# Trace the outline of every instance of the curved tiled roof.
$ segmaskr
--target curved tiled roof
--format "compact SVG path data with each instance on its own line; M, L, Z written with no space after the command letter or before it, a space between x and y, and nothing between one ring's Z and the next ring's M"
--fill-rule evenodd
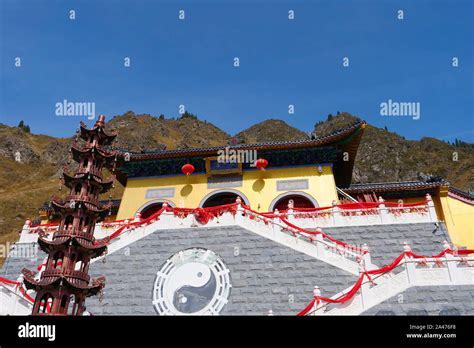
M345 128L341 128L328 135L311 139L291 141L277 141L249 144L227 145L208 147L168 150L162 150L144 153L136 153L122 149L114 148L113 150L118 154L119 160L116 172L117 178L124 186L128 178L127 169L128 163L133 163L142 162L145 166L147 161L172 160L181 160L192 157L205 157L216 156L219 150L224 150L227 148L234 150L253 150L270 152L280 150L299 150L319 148L334 146L338 151L337 159L333 162L338 164L334 166L335 178L337 184L343 186L350 184L354 162L363 131L367 124L365 121L359 120ZM341 153L349 153L349 161L344 161ZM127 152L130 156L129 161L125 161Z
M342 139L350 135L360 128L365 128L367 122L363 121L357 121L357 122L345 128L340 129L328 135L313 139L290 141L276 141L248 144L227 145L208 147L193 148L169 150L162 150L142 153L138 153L116 148L115 149L122 157L129 152L131 161L136 161L178 157L183 157L193 155L206 155L215 153L226 148L237 150L262 150L285 149L311 147L320 146L332 143Z
M443 179L436 179L438 180L426 181L415 181L393 182L371 183L353 184L346 188L341 189L348 194L369 193L367 192L379 193L386 192L409 191L429 190L443 186L448 188L448 194L453 197L466 201L467 203L474 204L474 196L472 193L461 190L461 189L450 186L449 182Z
M450 187L448 193L450 195L455 197L456 198L463 199L461 200L468 202L466 203L474 204L474 196L471 192L467 192L460 189L454 187Z
M352 184L347 188L343 188L344 191L350 194L351 193L376 192L398 191L409 190L415 190L436 188L442 186L446 186L450 184L446 181L442 180L429 182L417 181L391 182L372 183Z

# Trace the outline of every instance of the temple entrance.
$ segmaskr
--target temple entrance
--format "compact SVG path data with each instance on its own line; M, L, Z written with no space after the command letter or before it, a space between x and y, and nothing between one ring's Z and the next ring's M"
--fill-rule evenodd
M316 207L312 200L305 196L300 194L291 194L283 197L279 199L275 202L271 208L271 212L277 209L280 211L289 209L288 208L288 204L290 200L293 200L294 204L294 208L312 208Z
M151 204L143 209L142 211L141 209L141 218L144 219L145 219L151 216L162 208L163 204L163 202L158 202Z
M238 196L239 195L233 192L221 192L213 195L206 199L202 205L203 208L209 207L213 207L217 206L230 204L235 203Z

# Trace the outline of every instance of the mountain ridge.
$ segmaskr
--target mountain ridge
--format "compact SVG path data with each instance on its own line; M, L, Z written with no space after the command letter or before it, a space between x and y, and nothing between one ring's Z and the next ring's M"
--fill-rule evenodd
M3 169L0 175L0 243L14 240L18 231L27 218L35 218L39 207L51 197L59 188L59 178L62 168L68 165L69 148L74 137L57 138L46 135L38 135L27 132L22 128L0 124L0 165ZM402 136L384 129L375 127L369 124L366 128L356 157L352 183L414 180L432 175L443 177L457 187L469 191L474 190L474 145L455 146L434 138L426 137L419 140L407 140ZM177 118L166 118L163 114L157 117L149 114L139 114L129 111L123 114L112 117L107 123L107 128L116 130L119 134L114 147L137 151L150 151L168 149L179 149L193 147L220 146L230 144L309 139L311 135L294 127L279 119L267 119L239 132L232 136L210 123L188 112ZM315 124L312 132L314 136L323 136L355 122L360 118L344 112L319 121ZM118 186L112 193L112 198L120 198L124 188ZM20 153L20 162L15 161L16 152ZM456 152L457 162L453 157Z

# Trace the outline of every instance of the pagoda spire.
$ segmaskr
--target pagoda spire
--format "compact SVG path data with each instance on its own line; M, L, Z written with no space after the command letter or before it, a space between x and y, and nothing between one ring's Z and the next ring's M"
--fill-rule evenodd
M50 239L44 231L39 231L38 245L48 256L45 269L41 274L37 274L27 269L23 269L25 288L37 290L32 312L33 315L82 315L85 310L85 298L101 292L105 284L105 278L91 279L88 273L91 259L102 255L106 253L109 237L98 240L94 237L95 224L104 219L110 208L110 204L102 205L99 200L99 195L108 191L112 186L112 181L103 179L102 170L106 168L115 170L116 158L115 152L110 151L105 147L112 143L117 134L105 131L105 116L101 115L90 130L81 122L78 136L85 142L81 148L73 144L70 151L74 160L79 164L74 174L63 173L63 183L70 189L69 195L62 200L52 198L51 206L61 215L61 223Z

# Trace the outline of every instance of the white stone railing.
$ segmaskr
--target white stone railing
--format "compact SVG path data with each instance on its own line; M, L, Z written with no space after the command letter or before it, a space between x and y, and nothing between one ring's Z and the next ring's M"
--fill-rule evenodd
M299 211L293 208L291 200L287 212L289 221L303 228L311 228L320 227L322 228L333 227L376 225L406 224L438 222L438 218L436 212L431 196L427 193L426 198L426 204L412 206L401 203L396 206L387 206L384 200L380 197L377 206L368 208L364 207L362 202L360 209L343 209L333 201L333 207L328 209L311 211ZM352 204L357 206L357 202Z
M364 257L364 246L352 248L346 248L332 241L323 238L322 234L313 235L297 231L288 226L278 218L267 219L257 214L245 210L240 204L235 212L226 212L203 225L199 224L192 213L183 218L177 216L171 211L166 211L161 214L158 220L152 223L136 226L125 230L116 238L112 240L108 247L108 255L149 235L160 230L193 228L198 227L221 227L238 226L261 236L325 262L355 275L359 275L359 260Z
M438 222L438 219L432 197L428 193L426 196L426 204L411 206L402 205L387 207L384 201L380 196L377 206L369 208L363 207L363 202L360 209L343 209L333 201L333 206L323 210L305 211L301 211L293 208L293 202L290 200L287 211L282 212L288 221L300 227L308 229L351 226L402 224L423 223ZM59 226L50 224L44 225L32 226L30 220L26 220L21 232L19 243L29 243L37 241L37 233L38 229L42 229L48 232L53 232L57 230ZM110 222L103 222L96 224L94 234L97 239L101 239L111 234L120 227L128 224L132 221L140 220L139 213L132 219L128 219ZM173 222L168 220L172 226L187 224L183 222ZM211 220L206 226L215 226ZM280 214L277 209L273 214Z
M352 298L345 302L339 303L315 302L314 306L309 315L358 315L402 292L411 287L422 286L470 285L474 285L474 257L466 257L446 253L441 257L413 258L409 256L405 255L401 263L391 272L372 277L371 279L365 279L357 293ZM331 297L334 300L340 298L351 290L352 286ZM314 292L315 298L321 296L320 288L316 286ZM407 250L407 243L405 243L405 250ZM444 246L449 246L445 241Z
M0 315L30 315L32 310L32 303L26 299L24 295L20 290L20 288L14 285L5 284L0 281Z

